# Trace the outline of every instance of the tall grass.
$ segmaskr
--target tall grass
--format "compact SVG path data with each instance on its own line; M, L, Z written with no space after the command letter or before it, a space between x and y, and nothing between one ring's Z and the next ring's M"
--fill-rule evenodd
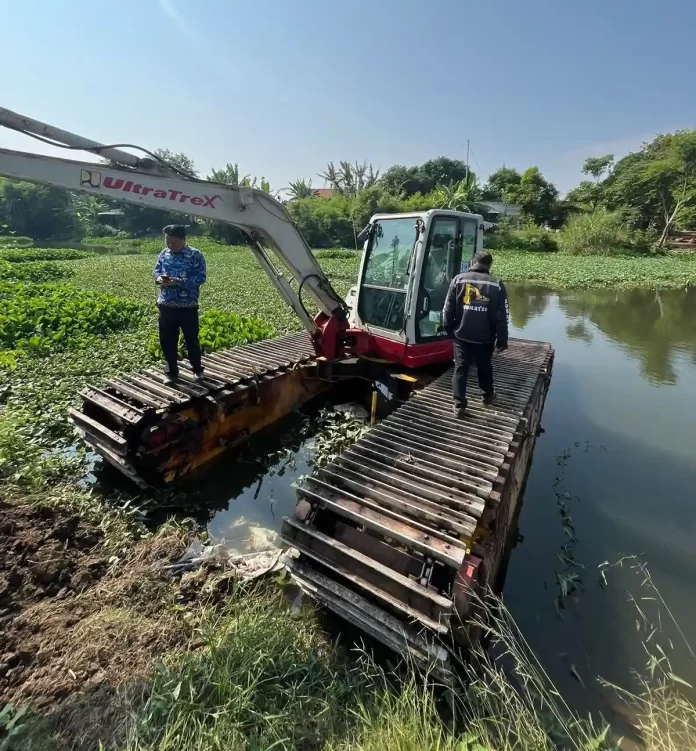
M623 740L604 723L597 723L590 717L580 717L565 701L505 607L497 598L491 597L479 602L478 625L492 636L494 648L488 653L479 652L476 672L470 667L464 667L469 680L464 709L465 722L470 733L482 743L483 748L497 751L571 749L578 751L595 751L624 748ZM690 670L696 669L696 655L684 632L654 582L646 565L633 555L619 561L613 566L630 566L638 582L638 592L628 596L636 611L637 634L646 656L645 667L632 671L638 688L630 689L610 683L598 677L597 682L624 702L637 746L647 751L682 751L696 749L696 707L686 692L693 688L674 671L670 658L673 644L669 636L670 630L683 642L690 657ZM505 671L489 656L493 653L503 654L506 665ZM605 583L609 564L600 566Z
M151 697L131 729L126 751L216 751L230 748L388 751L554 751L559 748L580 751L615 751L622 742L606 723L579 716L565 701L500 600L492 596L480 601L478 625L488 631L494 649L478 652L473 663L460 666L463 681L455 692L436 686L412 666L399 677L364 656L340 654L323 635L308 611L294 618L288 615L286 602L278 591L267 587L252 594L247 588L238 590L226 612L203 621L200 632L205 647L170 669L158 669ZM645 592L633 599L640 614L641 636L648 658L637 692L605 684L627 703L637 732L646 751L673 751L696 748L696 709L683 692L684 681L672 671L666 650L655 637L661 626L642 609L645 600L655 601L671 619L671 614L644 566L631 559Z
M436 686L412 666L399 678L362 654L342 654L325 639L309 611L290 618L282 594L268 587L252 591L239 587L222 615L210 612L200 625L201 648L170 668L158 667L150 698L134 717L125 747L126 751L213 751L225 749L306 749L388 751L497 751L519 749L542 751L563 747L585 751L614 748L607 741L608 731L576 716L564 702L505 610L495 601L498 611L487 626L511 656L514 679L481 651L476 670L465 668L467 683L454 692Z
M478 601L480 615L474 620L492 639L491 651L476 650L475 661L462 667L467 683L466 697L463 703L463 717L470 736L478 741L486 750L505 751L516 749L540 751L553 751L558 748L579 751L609 751L617 748L616 739L612 739L608 725L595 723L591 717L580 717L566 702L526 640L509 612L498 598L490 596Z
M206 612L198 628L203 649L187 655L175 668L158 667L150 699L131 727L126 747L130 751L207 751L238 748L251 749L318 747L329 739L342 736L351 720L348 709L363 691L367 697L376 673L367 667L343 665L306 612L291 618L279 590L238 588L222 613Z
M81 259L91 256L89 252L79 250L71 248L42 248L10 247L4 248L0 245L0 258L6 261L14 263L21 263L39 261L65 261Z
M269 586L237 587L223 613L208 611L199 628L201 647L171 667L158 666L148 702L134 714L124 749L128 751L221 751L229 749L307 749L383 751L421 751L428 749L467 751L466 737L457 726L460 709L445 723L438 711L436 693L427 678L412 671L401 681L362 653L347 653L334 646L321 631L310 608L289 616L287 602L280 591Z
M645 252L648 248L648 242L643 234L629 228L618 213L600 209L590 213L573 215L557 235L558 245L561 252L571 255L598 255L603 256L624 253Z
M352 727L344 736L329 739L324 748L328 751L418 751L435 748L439 751L474 751L468 744L475 739L473 734L457 732L453 726L456 720L447 724L442 721L432 689L424 680L413 677L403 683L397 690L383 678L375 685L376 695L367 701L358 696L356 706L350 709ZM480 746L478 751L489 751Z
M491 596L479 601L477 624L488 631L494 643L487 652L479 651L474 662L461 667L462 682L453 690L436 685L413 667L399 672L379 666L364 653L338 649L321 630L310 607L293 615L281 590L271 583L234 587L223 610L207 608L189 611L195 622L193 645L188 652L157 666L148 692L140 691L119 727L119 737L103 738L102 749L110 751L210 751L278 749L310 751L567 751L618 751L622 740L605 724L577 714L563 698L501 601ZM627 703L640 746L647 751L679 751L696 748L696 709L683 692L685 682L671 670L666 648L659 645L665 627L645 612L645 601L654 602L672 618L645 568L630 560L647 591L634 598L641 626L639 632L648 656L646 668L640 672L639 688L633 691L603 683ZM46 748L22 732L10 750ZM112 697L110 703L127 708L125 687L120 698Z
M634 556L628 556L614 565L628 565L640 580L641 591L638 597L630 596L637 614L636 625L646 657L645 670L636 673L638 689L630 690L606 681L599 681L607 688L613 690L624 703L634 719L635 728L647 751L682 751L686 749L696 749L696 707L684 693L684 689L693 690L692 686L675 672L670 656L673 646L666 629L669 622L685 646L690 658L690 666L682 665L680 669L696 666L696 655L692 646L654 582L646 564Z
M324 260L328 259L351 260L359 259L359 255L355 250L351 250L339 248L331 248L329 249L323 249L315 250L314 254L317 259Z

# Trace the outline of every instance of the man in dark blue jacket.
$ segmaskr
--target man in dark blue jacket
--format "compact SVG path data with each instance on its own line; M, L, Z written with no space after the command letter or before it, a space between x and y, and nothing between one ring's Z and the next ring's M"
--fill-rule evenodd
M463 417L467 406L466 391L468 373L471 362L476 361L478 382L483 394L483 404L491 405L495 397L493 378L492 359L494 347L501 351L508 347L508 301L506 291L502 282L490 274L493 259L490 253L483 251L475 254L469 271L458 275L452 279L443 311L444 327L448 334L454 337L455 366L453 384L455 415Z

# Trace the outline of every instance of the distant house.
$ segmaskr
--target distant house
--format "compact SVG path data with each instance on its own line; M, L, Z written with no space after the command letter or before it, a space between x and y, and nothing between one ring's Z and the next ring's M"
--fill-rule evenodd
M123 211L119 209L113 209L97 213L97 220L99 223L109 225L118 228L121 221L124 215Z
M517 205L496 201L483 201L482 205L488 208L484 216L485 220L495 223L504 217L514 218L519 216L521 213L521 208Z
M313 195L318 198L327 199L333 197L336 193L335 189L331 188L319 188L313 190Z

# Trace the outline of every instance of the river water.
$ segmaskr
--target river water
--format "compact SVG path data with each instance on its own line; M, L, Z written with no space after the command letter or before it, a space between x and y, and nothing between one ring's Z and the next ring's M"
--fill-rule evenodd
M651 596L627 561L606 570L607 587L602 586L599 564L617 562L622 556L640 555L688 639L696 650L696 597L696 313L696 291L628 291L560 292L510 285L511 335L551 342L556 350L553 378L543 417L544 434L538 440L519 521L522 540L512 552L503 590L504 600L550 675L574 706L607 710L596 676L625 684L631 667L642 668L646 656L636 629L636 607L628 601L627 590L637 598ZM211 521L211 532L242 552L271 543L284 515L291 513L295 503L292 479L311 470L312 440L295 443L282 457L247 462L242 475L228 468L213 474L205 490L208 502L228 506ZM672 639L674 672L696 685L696 665L662 608L663 631L655 636L667 652ZM558 579L572 576L577 589L564 596ZM654 601L637 599L639 605L654 619ZM565 530L559 501L566 506ZM578 565L567 566L571 557Z
M596 706L597 676L625 683L629 667L642 668L646 657L636 628L636 607L628 599L627 590L637 598L655 596L640 586L641 579L628 565L607 569L608 588L601 587L598 565L615 562L623 555L641 555L668 606L695 650L696 582L696 291L634 291L552 292L515 286L510 289L511 322L515 336L552 342L556 352L553 376L543 418L546 433L538 439L520 518L522 541L512 554L502 595L532 647L543 659L544 665L579 707ZM672 639L674 672L696 685L696 665L662 606L663 631L654 637L667 652ZM558 603L559 588L556 572L566 568L558 557L561 547L570 541L570 552L585 569L573 568L583 579L582 589ZM574 522L576 544L564 530L553 483L559 472L559 456L570 447L558 491ZM638 599L639 606L654 619L655 601ZM586 689L570 673L574 666Z

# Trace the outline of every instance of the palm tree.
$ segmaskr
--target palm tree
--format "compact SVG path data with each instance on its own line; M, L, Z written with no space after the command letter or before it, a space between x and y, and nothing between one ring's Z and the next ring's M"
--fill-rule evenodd
M357 162L353 164L347 161L341 160L337 169L333 162L329 162L325 171L318 173L320 177L332 187L335 191L344 195L354 196L376 183L379 178L379 169L375 170L373 166L365 161L361 164Z
M336 191L343 194L343 188L342 179L335 167L333 162L329 162L325 171L317 174Z
M312 187L312 179L306 180L303 178L296 180L289 183L288 191L290 195L290 200L295 200L305 198L309 198L314 196L314 190Z

